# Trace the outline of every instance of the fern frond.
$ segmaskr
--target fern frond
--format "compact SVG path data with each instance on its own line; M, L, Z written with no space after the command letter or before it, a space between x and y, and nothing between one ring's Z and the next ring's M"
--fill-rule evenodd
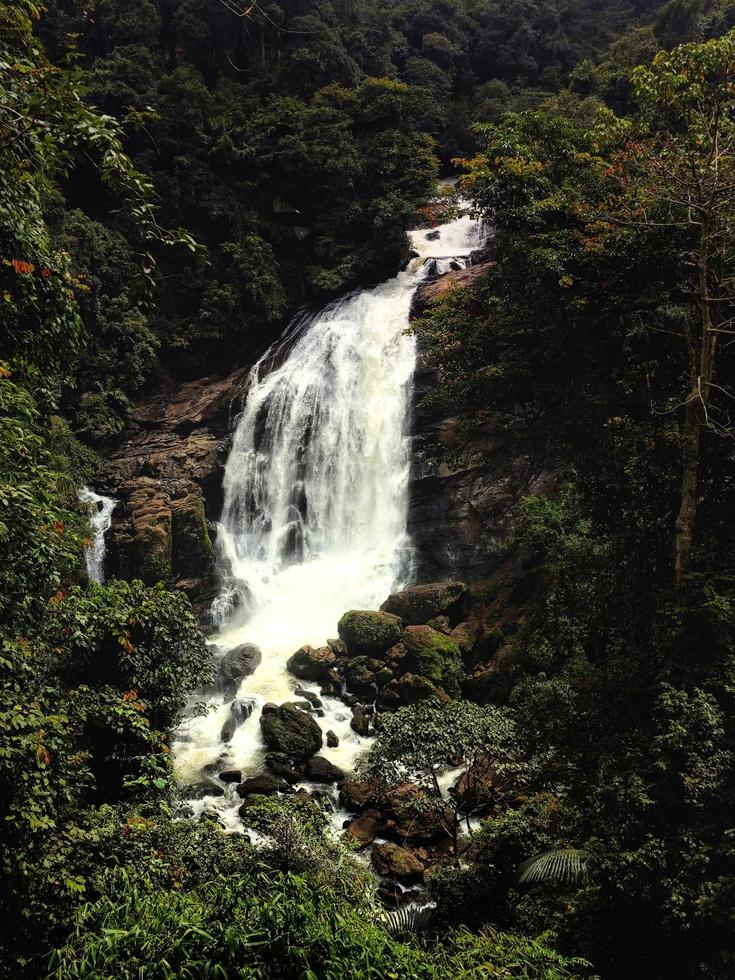
M401 907L387 914L387 929L394 936L406 933L415 934L426 931L429 927L434 911L434 905L419 906L412 905Z
M588 874L588 864L592 857L591 852L581 849L565 848L551 850L524 861L519 867L519 882L529 884L545 882L576 882L587 879Z

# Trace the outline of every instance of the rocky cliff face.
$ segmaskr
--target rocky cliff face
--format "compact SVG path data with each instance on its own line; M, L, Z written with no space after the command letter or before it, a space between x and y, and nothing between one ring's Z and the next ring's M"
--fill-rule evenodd
M422 408L422 401L437 383L437 371L426 366L420 354L414 389L414 442L409 501L408 530L417 549L418 575L420 582L455 576L474 582L493 574L507 556L516 505L523 496L547 493L558 479L553 468L542 465L519 452L490 421L481 428L465 426L456 418L437 418ZM453 291L469 286L487 271L493 262L485 261L467 269L449 273L419 287L412 308L412 319L420 317Z
M152 400L133 411L131 428L123 442L111 454L101 484L104 490L119 500L108 536L107 573L126 578L140 578L149 583L162 580L188 593L197 611L204 613L214 595L214 564L209 522L219 517L222 501L222 474L228 448L232 417L239 409L248 369L240 369L223 379L207 378L164 389Z

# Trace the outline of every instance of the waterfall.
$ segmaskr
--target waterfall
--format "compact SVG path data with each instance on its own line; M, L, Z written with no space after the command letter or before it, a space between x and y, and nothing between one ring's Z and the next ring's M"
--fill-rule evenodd
M105 541L105 535L112 522L112 515L118 501L112 498L98 494L87 487L82 487L78 493L78 499L89 506L90 514L90 522L93 534L91 544L86 547L84 552L87 572L89 580L104 583Z
M219 559L224 585L212 611L220 631L213 641L220 654L246 641L260 646L264 658L255 673L243 681L240 694L258 706L224 749L219 734L230 707L212 698L210 713L187 721L175 750L180 778L193 782L202 769L225 765L255 771L260 765L259 705L292 699L295 680L284 667L289 656L303 644L322 645L335 634L339 617L350 608L377 609L391 591L407 583L411 572L411 547L405 531L411 443L409 432L411 389L416 357L414 338L406 335L413 292L428 275L467 265L469 252L480 244L481 228L466 215L440 228L440 233L412 232L412 244L417 255L405 270L389 281L338 300L315 315L300 316L251 371L244 410L238 420L224 476L224 505L218 536ZM365 744L350 728L350 711L339 701L324 696L322 728L336 731L341 744L322 753L335 763L349 769Z

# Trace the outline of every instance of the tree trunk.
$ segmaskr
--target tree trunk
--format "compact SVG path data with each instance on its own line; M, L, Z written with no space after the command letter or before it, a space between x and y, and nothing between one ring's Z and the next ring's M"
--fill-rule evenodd
M700 443L701 439L702 409L698 387L694 386L687 402L683 438L683 452L682 483L680 507L676 522L675 571L675 582L677 587L681 586L688 567L691 552L696 514Z
M711 382L713 378L717 335L713 326L710 309L709 276L710 218L705 215L700 226L699 251L697 265L699 318L701 331L698 370L697 376L692 378L692 385L686 404L682 453L682 485L680 507L676 522L675 565L675 583L677 588L681 587L688 569L693 542L697 504L701 435L703 426L707 421Z

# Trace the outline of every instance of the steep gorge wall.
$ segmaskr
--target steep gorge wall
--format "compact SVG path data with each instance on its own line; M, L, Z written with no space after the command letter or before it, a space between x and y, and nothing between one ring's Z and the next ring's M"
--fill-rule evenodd
M438 369L428 367L420 350L414 388L413 438L414 446L410 484L408 530L417 549L417 571L420 582L453 577L469 581L479 581L495 573L507 558L512 537L514 512L522 496L546 494L555 484L557 475L553 468L529 457L512 444L512 440L490 421L480 427L466 425L456 418L438 418L423 406L423 400L437 384ZM467 269L449 273L420 287L413 301L412 320L419 318L453 291L470 286L486 272L493 262L486 260Z

